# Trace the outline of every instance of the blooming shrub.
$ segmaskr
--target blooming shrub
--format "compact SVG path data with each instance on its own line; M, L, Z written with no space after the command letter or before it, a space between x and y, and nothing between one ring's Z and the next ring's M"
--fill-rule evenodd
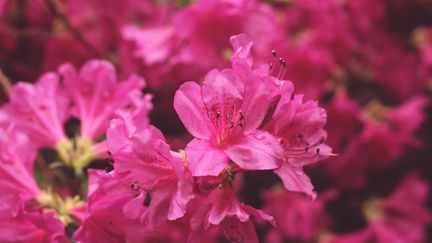
M204 0L194 1L0 0L0 190L0 242L318 242L327 243L350 242L427 242L431 240L431 168L430 91L432 76L432 34L431 4L426 1L316 1Z

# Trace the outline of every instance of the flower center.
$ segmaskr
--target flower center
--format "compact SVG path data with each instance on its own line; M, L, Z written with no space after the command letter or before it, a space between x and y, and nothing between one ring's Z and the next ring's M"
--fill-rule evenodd
M208 115L214 130L216 138L216 145L223 145L226 140L230 135L236 131L243 129L245 116L242 111L236 112L227 112L223 113L219 111L209 112Z
M380 205L380 201L378 199L374 198L373 198L371 199L370 199L363 204L363 213L366 219L371 222L381 220L385 215L383 210Z
M80 137L64 140L57 145L56 148L64 164L75 169L76 171L80 171L88 165L93 160L97 158L97 154L93 151L91 142L87 138Z
M46 192L44 191L36 200L43 209L44 212L55 212L55 216L66 225L75 222L72 213L71 215L71 210L78 207L82 206L84 203L78 196L62 198L57 194L50 192Z

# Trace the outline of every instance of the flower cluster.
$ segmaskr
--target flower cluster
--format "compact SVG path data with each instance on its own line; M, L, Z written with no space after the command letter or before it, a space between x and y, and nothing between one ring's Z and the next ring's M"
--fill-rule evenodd
M432 240L431 174L432 118L430 107L432 86L432 4L427 1L358 0L354 1L276 0L104 0L0 0L0 183L0 242L309 242L332 243L357 242L427 242Z

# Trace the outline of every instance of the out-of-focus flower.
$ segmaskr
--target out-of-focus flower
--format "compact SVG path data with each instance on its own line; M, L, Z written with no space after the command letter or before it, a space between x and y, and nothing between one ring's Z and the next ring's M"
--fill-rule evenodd
M28 135L33 142L33 145L37 147L54 147L59 143L65 140L66 136L63 130L63 124L70 115L69 105L71 100L65 95L65 92L60 83L60 77L54 73L46 73L34 84L21 82L15 85L11 93L9 103L2 107L2 110L11 122L15 123L17 127Z
M428 185L413 175L408 175L401 183L392 194L384 198L372 198L364 204L363 209L364 215L368 222L368 225L360 231L344 235L337 235L328 238L330 242L363 242L367 241L382 242L424 242L426 238L425 231L425 226L432 221L432 212L426 208L426 202L428 195Z
M210 230L216 226L220 227L228 240L232 242L258 242L258 238L255 231L253 223L250 218L251 215L275 225L273 217L268 215L261 211L252 207L239 202L234 193L231 182L226 180L222 180L220 186L212 191L206 198L198 199L195 206L191 221L192 232L191 239L198 239L204 235L209 230Z
M222 68L228 64L232 53L228 40L230 36L243 32L253 37L261 45L255 49L257 57L267 57L277 39L281 37L280 32L277 31L277 20L275 11L267 5L254 0L240 1L226 1L202 0L191 4L181 9L167 19L164 24L160 24L153 26L144 25L144 27L133 25L126 26L123 30L123 37L136 45L135 56L140 57L150 69L146 72L151 88L166 88L166 81L177 83L186 80L201 80L207 71L213 68ZM265 33L272 33L271 37ZM195 70L190 73L190 69Z
M286 242L283 240L288 240L308 242L318 239L327 229L330 225L330 216L326 213L325 202L329 199L334 196L332 192L325 193L316 200L312 202L302 194L280 190L283 188L278 188L270 192L265 192L263 196L264 197L265 205L264 210L274 216L278 227L273 228L267 233L266 240L269 242Z
M64 234L64 225L60 219L67 224L69 217L68 207L64 204L62 209L61 206L55 203L54 195L43 192L38 186L33 176L33 164L35 157L35 151L29 139L23 134L16 130L12 125L8 127L0 127L0 188L3 193L0 197L1 204L0 215L0 220L2 241L7 242L14 242L18 241L27 242L66 242L66 238Z
M129 217L133 219L138 219L142 222L146 222L146 228L153 229L163 224L167 219L174 220L183 216L185 212L188 201L193 198L190 174L183 164L182 155L171 151L162 134L158 129L148 124L147 117L148 110L142 107L139 107L131 113L119 111L118 118L113 119L107 133L107 138L109 150L115 162L114 167L115 172L119 175L118 179L119 188L123 188L123 193L130 195L130 199L123 208L123 212ZM149 205L143 208L143 202L145 205L146 200L150 200Z
M78 242L108 242L131 241L142 241L145 235L142 229L143 225L139 221L128 218L123 212L123 206L132 199L129 194L118 193L118 186L113 182L117 182L115 172L107 173L105 171L89 170L89 180L88 199L80 228L75 232L74 237Z
M104 140L105 131L114 115L115 109L124 108L135 103L145 103L150 110L150 95L142 97L140 89L145 86L145 82L138 76L132 75L125 81L119 82L112 64L108 62L99 60L93 60L86 63L81 69L79 73L69 64L65 64L59 68L59 73L46 73L34 84L21 82L14 86L10 98L10 102L3 107L1 116L15 123L17 127L26 133L33 140L33 145L39 148L43 147L56 148L61 158L65 164L79 170L83 170L94 158L106 156L107 149ZM65 122L72 117L79 119L81 128L79 134L72 134L73 138L67 138L64 129Z
M340 155L333 158L324 164L328 173L332 175L335 181L343 187L362 187L365 183L365 173L372 171L381 170L390 166L398 158L403 155L408 147L420 145L414 134L424 119L424 109L428 103L427 99L423 97L415 97L408 101L397 107L387 107L375 102L369 103L363 111L351 101L342 93L338 93L333 102L328 108L331 115L342 117L347 117L340 121L334 121L332 126L328 128L332 138L330 141ZM346 125L336 126L339 122ZM409 121L405 118L409 116Z

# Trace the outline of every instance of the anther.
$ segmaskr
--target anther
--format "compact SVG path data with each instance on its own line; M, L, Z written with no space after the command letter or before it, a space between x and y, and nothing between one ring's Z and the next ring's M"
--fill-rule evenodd
M231 121L230 124L230 128L231 130L234 126L234 122Z
M240 116L240 120L244 120L245 116L243 112L241 110L239 113Z

